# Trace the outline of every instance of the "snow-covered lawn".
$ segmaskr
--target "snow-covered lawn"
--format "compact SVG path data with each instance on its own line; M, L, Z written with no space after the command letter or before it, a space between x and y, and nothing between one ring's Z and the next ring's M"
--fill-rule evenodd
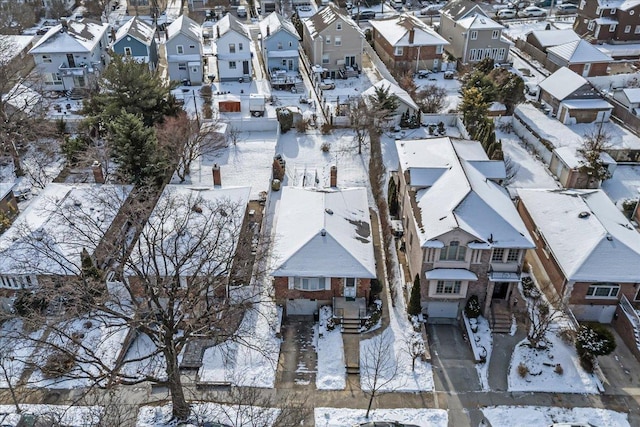
M526 38L526 34L532 31L541 30L545 30L546 26L550 24L552 29L563 29L572 28L574 17L569 17L565 18L557 18L553 23L545 20L532 19L532 20L517 22L510 22L508 26L504 31L505 34L514 40L519 38L522 39Z
M317 355L317 365L316 388L320 390L343 390L346 385L346 370L344 358L343 342L340 327L335 326L332 330L327 329L327 321L333 315L330 306L325 306L320 309L319 322L316 331L315 344Z
M274 408L266 408L254 406L248 406L240 404L231 406L214 403L201 403L193 403L191 406L191 411L190 422L198 426L207 421L233 425L236 427L248 427L259 426L268 427L273 425L280 411ZM144 406L140 408L136 425L138 427L164 427L175 426L175 421L171 421L171 416L172 406L169 404L159 406Z
M448 415L446 410L438 409L414 409L410 408L390 409L376 409L372 410L368 419L365 417L366 413L366 409L356 409L336 408L320 407L315 409L314 413L315 423L316 427L347 427L370 421L393 421L415 425L422 427L448 427Z
M20 379L24 371L25 365L33 353L35 348L36 342L42 335L45 329L39 329L35 331L26 330L26 328L22 321L18 319L12 319L3 323L0 329L0 347L2 350L1 360L3 373L0 377L0 388L9 388L9 382L15 386Z
M634 165L628 165L618 164L611 178L602 183L602 188L609 197L615 203L621 208L621 204L625 199L638 200L640 197L640 166Z
M51 420L53 425L64 425L75 426L96 425L99 423L104 412L104 408L99 406L68 406L56 405L34 404L20 404L20 409L22 414L28 414L39 415ZM16 426L24 424L19 424L21 417L14 405L0 405L0 424L3 426Z
M590 423L595 426L630 427L627 414L604 409L583 407L579 408L566 408L531 406L497 406L482 408L483 414L492 427L515 427L546 426L556 423Z
M459 79L460 75L456 75L456 79L444 79L444 72L437 72L435 73L431 73L428 78L422 78L422 79L415 77L414 81L419 92L422 87L433 85L444 88L446 91L446 104L443 109L442 113L452 110L456 110L461 100L460 90L461 86Z
M486 391L490 390L488 375L489 365L493 347L493 340L488 320L480 315L476 320L477 328L477 332L471 332L469 339L474 341L474 345L482 352L484 348L484 354L486 355L484 363L476 363L475 365L479 378L482 389Z

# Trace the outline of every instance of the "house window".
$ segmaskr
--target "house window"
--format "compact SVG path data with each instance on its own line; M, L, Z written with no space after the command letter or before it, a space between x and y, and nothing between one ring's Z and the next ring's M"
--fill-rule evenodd
M471 263L473 264L477 264L481 263L482 251L480 250L473 250L471 258Z
M60 75L57 73L51 73L46 75L45 79L45 83L48 85L55 85L62 84L62 80Z
M284 59L282 61L282 66L285 67L286 67L287 63L287 61L288 60Z
M634 300L635 301L640 301L640 290L639 288L635 295Z
M498 30L493 30L492 35L492 39L498 39L500 35L500 31Z
M131 47L126 47L125 46L124 51L125 56L132 56L132 52Z
M586 4L586 0L581 0L580 3L579 9L582 10L583 10Z
M341 31L342 29L342 25L341 23L337 23L336 25L336 29L337 31Z
M494 248L493 250L491 262L503 262L505 251L505 249L501 248Z
M516 249L509 249L507 256L507 262L518 262L520 259L520 250Z
M283 48L282 42L278 42L277 47L278 50L282 50Z
M195 45L189 45L189 49L195 49Z
M612 8L610 11L611 16L612 15L615 15L616 13L616 8Z
M395 56L399 56L403 55L403 47L395 47L395 53L394 51Z
M590 21L587 26L588 30L593 31L595 27L595 23L594 21Z
M624 29L624 33L630 33L631 29L631 25L626 25Z
M318 277L294 277L294 288L301 290L310 291L325 290L324 286L325 282L324 278Z
M436 46L436 54L442 54L443 52L443 45L440 45Z
M633 10L631 10L628 12L630 16L634 15L635 11Z
M429 263L433 263L435 259L435 249L431 248L430 248L426 250L425 258L425 262Z
M187 64L185 63L178 63L178 69L181 70L187 70Z
M323 64L328 64L330 60L329 55L327 54L323 54L322 61Z
M616 28L616 24L611 24L609 27L609 32L614 32Z
M293 44L290 40L289 45L289 47L293 47Z
M471 49L469 54L470 56L470 61L476 61L476 57L477 51L476 49Z
M640 34L640 25L636 25L635 28L634 33L636 34Z
M461 281L438 281L436 288L436 294L447 294L451 295L455 294L459 294L461 289Z
M182 45L177 45L176 47L177 51L177 54L184 54L184 49Z
M337 46L341 46L341 36L336 36L335 38L334 45Z
M237 68L236 61L229 61L229 69L235 69Z
M229 52L232 53L232 54L236 52L236 48L235 44L231 43L230 45L229 43Z
M460 245L459 241L453 241L447 246L446 246L440 250L440 261L464 261L466 253L466 247Z
M243 43L239 43L238 45L238 49L239 51L243 51Z
M499 60L503 60L505 59L506 49L504 48L500 48L498 51L498 53L496 59Z
M42 62L45 63L51 63L52 61L52 59L50 55L42 55Z
M620 286L616 284L610 283L600 283L589 286L586 295L587 297L596 298L617 298L619 292Z
M476 40L478 35L478 33L475 29L474 31L471 31L470 36L471 40Z
M326 44L331 44L331 36L327 35L329 36L326 36Z

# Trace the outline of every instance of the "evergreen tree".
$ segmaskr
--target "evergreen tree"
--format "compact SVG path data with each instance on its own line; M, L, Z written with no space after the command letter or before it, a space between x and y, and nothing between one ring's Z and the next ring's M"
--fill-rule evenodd
M463 121L467 130L472 138L478 134L478 129L484 122L487 116L488 104L486 103L482 94L478 88L473 87L463 90L462 99L459 108L463 116Z
M147 64L115 55L103 74L100 85L101 90L92 96L86 105L84 111L91 125L102 131L106 130L109 124L115 120L122 110L141 117L144 125L150 127L161 122L166 115L174 116L181 110L174 98L170 93L170 87L165 84L157 71L150 71Z
M122 110L109 127L109 138L113 148L113 156L118 166L119 173L123 179L136 185L147 184L153 182L158 183L163 182L166 165L165 161L160 154L154 129L144 125L141 117Z
M376 87L374 90L374 95L370 96L371 105L371 109L377 119L383 123L388 121L392 118L399 106L399 101L396 95L390 93L390 85L385 87Z
M398 213L398 201L397 186L394 179L392 177L389 181L388 190L388 203L390 215L395 217Z
M420 276L416 274L411 292L409 304L407 310L409 315L416 316L420 314L421 310L421 289Z

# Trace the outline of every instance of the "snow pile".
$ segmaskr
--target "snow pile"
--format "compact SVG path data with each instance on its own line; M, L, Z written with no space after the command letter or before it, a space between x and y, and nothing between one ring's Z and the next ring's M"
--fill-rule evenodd
M578 408L539 407L531 406L498 406L483 408L482 412L492 427L507 427L546 426L555 423L570 423L574 424L583 423L590 423L595 426L605 426L630 427L628 420L627 414L604 409L592 408L585 407ZM518 421L514 425L514 419Z
M473 332L473 319L469 319L472 329L469 338L472 342L472 344L478 351L479 356L484 356L485 361L481 363L476 363L475 367L478 373L479 378L482 390L486 391L490 390L488 376L489 364L492 352L493 341L491 331L488 320L480 315L479 317L475 319L476 332Z
M412 409L408 408L390 409L375 409L371 411L369 418L365 418L366 410L362 409L330 408L324 407L319 407L314 410L315 425L326 427L344 427L372 421L394 421L424 427L448 427L448 415L446 410L438 409Z
M332 323L332 311L330 306L323 306L320 310L319 316L318 333L316 341L317 363L316 388L320 390L343 390L346 386L346 373L342 335L340 329L334 326L331 330L328 326Z

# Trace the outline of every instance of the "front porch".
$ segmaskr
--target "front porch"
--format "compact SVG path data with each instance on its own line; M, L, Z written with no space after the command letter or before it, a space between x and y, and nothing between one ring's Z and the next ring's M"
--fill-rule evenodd
M348 319L355 319L359 320L367 318L367 309L366 298L362 297L351 298L343 297L333 297L333 309L334 317L341 320Z

